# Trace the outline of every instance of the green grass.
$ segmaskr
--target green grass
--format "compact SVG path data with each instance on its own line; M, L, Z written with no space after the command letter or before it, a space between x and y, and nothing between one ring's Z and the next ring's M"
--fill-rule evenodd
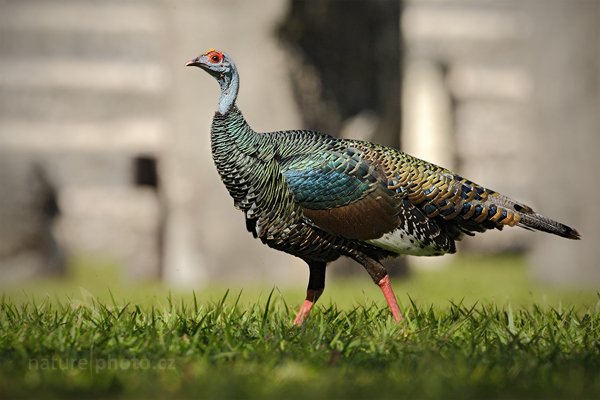
M302 329L289 326L294 311L276 297L248 308L237 305L234 300L207 304L168 304L164 309L94 302L89 305L74 306L52 302L16 306L5 300L1 303L0 390L7 396L59 397L102 396L213 398L267 397L274 398L399 398L490 398L495 397L592 398L600 396L600 317L596 309L583 310L497 307L489 304L471 308L455 304L443 310L412 305L406 309L407 321L399 325L392 323L386 309L371 305L341 312L334 306L319 309Z
M531 284L522 260L510 257L493 259L461 258L453 268L416 273L408 282L394 281L407 319L403 324L394 324L378 292L368 279L330 281L327 293L302 329L290 326L303 290L268 290L252 287L241 292L215 288L192 294L183 292L170 295L159 284L132 288L111 278L110 293L101 279L81 290L81 275L65 282L38 282L21 290L6 290L0 302L0 392L3 398L235 398L544 398L600 398L600 297L594 292L562 291Z

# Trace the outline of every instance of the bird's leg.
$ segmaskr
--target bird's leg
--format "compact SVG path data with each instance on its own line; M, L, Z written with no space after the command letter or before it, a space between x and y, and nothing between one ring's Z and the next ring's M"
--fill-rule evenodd
M382 291L390 309L392 313L393 317L396 322L401 322L404 318L399 306L388 275L387 275L377 282L378 285Z
M306 261L309 267L309 279L306 298L299 311L294 321L294 325L302 325L314 305L323 292L325 284L325 275L326 263L322 262Z
M385 268L381 263L362 254L353 258L362 265L363 265L373 280L380 288L386 300L395 321L398 322L402 321L404 318L397 301L394 291L393 291L389 277Z

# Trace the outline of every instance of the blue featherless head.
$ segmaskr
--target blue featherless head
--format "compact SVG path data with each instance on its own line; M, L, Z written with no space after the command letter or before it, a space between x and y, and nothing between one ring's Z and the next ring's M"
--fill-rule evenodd
M187 62L185 66L195 66L201 68L217 79L221 89L221 97L219 105L219 112L223 114L227 113L232 107L236 99L239 87L239 77L235 65L230 57L226 54L211 48L206 52L199 56Z

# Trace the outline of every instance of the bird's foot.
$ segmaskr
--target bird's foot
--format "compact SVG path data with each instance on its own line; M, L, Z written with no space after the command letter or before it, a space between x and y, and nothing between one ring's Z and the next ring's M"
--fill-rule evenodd
M312 308L324 290L316 290L308 289L306 298L299 311L293 323L298 326L302 325L309 314Z

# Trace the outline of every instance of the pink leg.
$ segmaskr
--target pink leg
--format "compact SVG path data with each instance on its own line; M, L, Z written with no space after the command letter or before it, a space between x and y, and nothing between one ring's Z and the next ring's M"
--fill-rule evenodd
M398 322L402 321L404 318L397 302L397 300L392 288L389 276L385 276L377 283L381 289L391 311L395 321Z
M294 325L298 325L298 326L302 325L314 305L323 292L323 290L317 290L307 289L307 293L306 298L299 311L294 321Z

